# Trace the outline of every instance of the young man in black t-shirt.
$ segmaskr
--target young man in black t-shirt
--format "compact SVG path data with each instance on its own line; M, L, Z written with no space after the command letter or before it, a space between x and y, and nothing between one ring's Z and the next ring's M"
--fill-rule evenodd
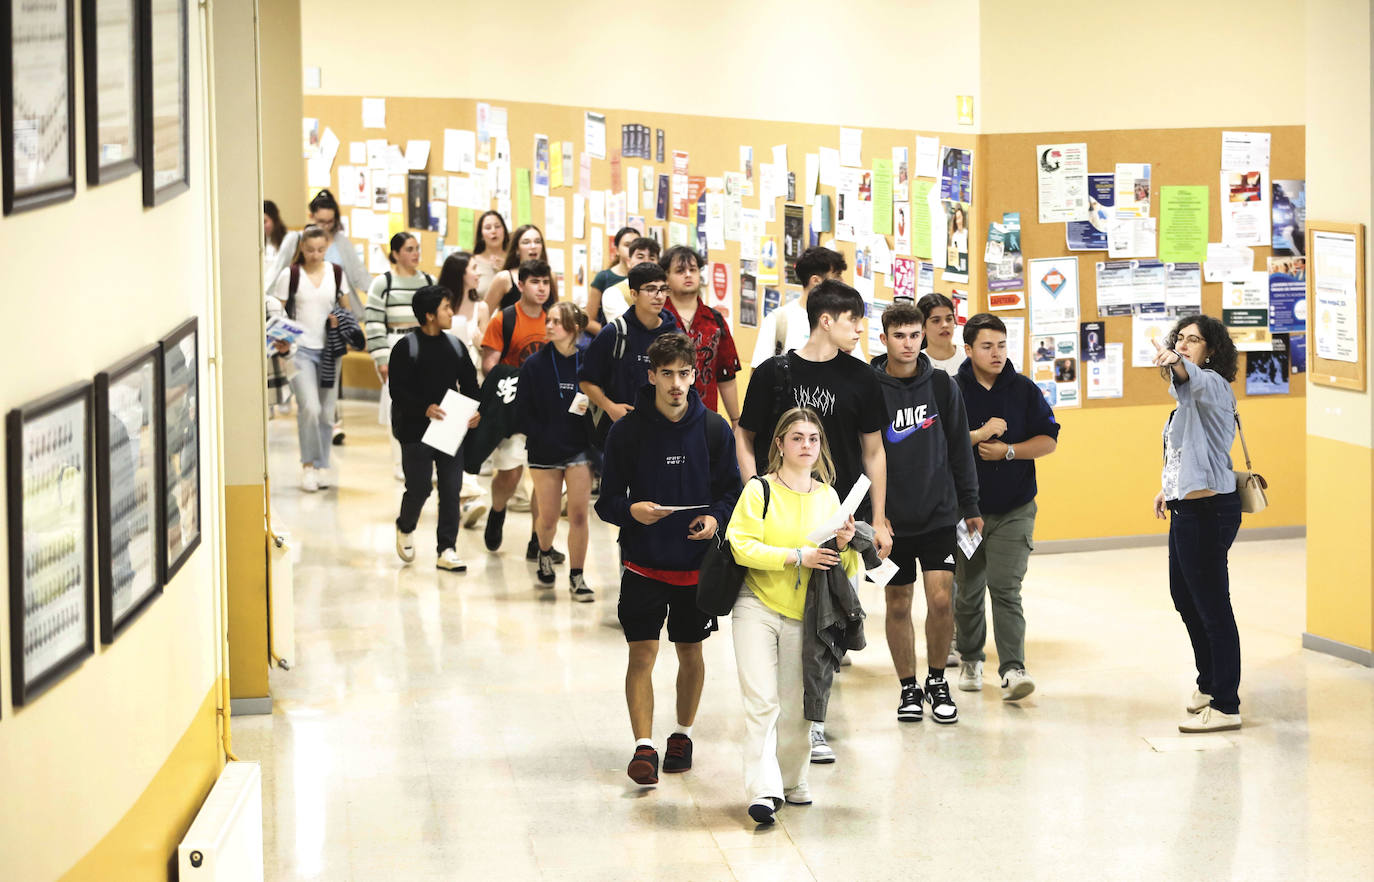
M871 367L849 354L862 334L864 302L856 290L837 279L820 282L807 299L810 339L799 349L771 358L756 367L752 374L736 434L740 473L745 482L759 472L759 463L766 466L768 442L782 413L793 407L809 407L820 416L835 467L834 489L843 500L861 475L865 473L873 485L855 517L872 523L879 555L887 557L892 540L886 517L886 457L881 433L888 421L880 384ZM834 762L834 752L825 744L822 724L812 724L812 762Z

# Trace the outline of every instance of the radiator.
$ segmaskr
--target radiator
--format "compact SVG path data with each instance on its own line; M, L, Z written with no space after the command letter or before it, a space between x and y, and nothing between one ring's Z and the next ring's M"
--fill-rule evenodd
M263 882L264 878L261 766L255 762L228 762L178 848L179 882Z
M269 534L270 582L270 648L277 664L284 669L289 669L294 661L295 649L295 638L292 546L289 535L274 530Z

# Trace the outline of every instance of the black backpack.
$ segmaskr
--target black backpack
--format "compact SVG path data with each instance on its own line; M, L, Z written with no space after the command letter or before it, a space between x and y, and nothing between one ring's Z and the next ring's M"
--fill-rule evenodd
M289 268L289 278L288 297L285 304L285 310L288 317L295 320L296 296L299 286L301 273L301 264L293 263ZM341 265L331 262L336 286L336 298L342 295L342 287L343 271Z
M726 529L722 524L710 541L699 568L696 602L700 610L710 615L719 617L729 614L744 584L746 568L735 561L732 550L725 535ZM752 479L762 482L764 505L762 517L766 518L770 497L770 484L764 477L757 475Z

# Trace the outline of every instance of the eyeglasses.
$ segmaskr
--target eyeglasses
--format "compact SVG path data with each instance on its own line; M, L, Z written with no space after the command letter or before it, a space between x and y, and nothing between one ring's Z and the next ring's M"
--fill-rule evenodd
M1191 345L1198 345L1206 343L1204 339L1195 335L1189 335L1179 338L1179 342L1185 342Z
M650 296L666 293L670 290L665 284L660 286L646 286L638 289L638 293L652 295Z

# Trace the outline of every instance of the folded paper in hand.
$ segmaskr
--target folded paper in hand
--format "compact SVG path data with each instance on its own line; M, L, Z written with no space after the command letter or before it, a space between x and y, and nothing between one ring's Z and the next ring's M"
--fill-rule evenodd
M284 316L273 316L268 319L266 327L266 347L268 355L278 355L273 343L282 342L289 344L295 342L305 330L303 326Z
M818 546L836 534L838 530L857 509L871 486L869 478L865 475L860 476L842 503L840 509L810 532L806 537L808 541Z
M421 439L423 443L450 456L455 455L468 429L468 422L478 410L479 404L477 400L463 396L453 389L448 389L439 407L446 413L442 420L432 420Z
M880 587L885 587L897 573L899 569L898 565L889 558L884 558L877 567L867 570L865 574L868 580L876 584Z
M958 520L956 527L956 537L958 546L966 559L971 559L974 553L983 540L980 532L969 530L967 524L964 520Z

